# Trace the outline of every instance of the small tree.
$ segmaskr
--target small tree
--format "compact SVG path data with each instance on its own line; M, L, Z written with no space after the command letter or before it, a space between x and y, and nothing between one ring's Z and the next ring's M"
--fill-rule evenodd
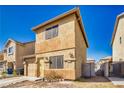
M6 70L5 72L4 70L2 73L2 78L6 78L7 74Z
M13 76L16 77L17 75L16 70L13 71Z

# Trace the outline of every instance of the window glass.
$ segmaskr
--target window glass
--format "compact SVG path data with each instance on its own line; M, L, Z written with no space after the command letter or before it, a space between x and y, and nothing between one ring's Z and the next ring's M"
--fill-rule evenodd
M58 69L63 68L63 55L59 56L54 56L50 57L50 68L54 69Z
M58 56L57 59L57 68L63 68L63 56Z
M58 36L58 25L51 27L46 29L45 34L45 38L46 40L49 39L53 38L57 36Z
M13 47L9 47L8 50L8 54L13 54Z

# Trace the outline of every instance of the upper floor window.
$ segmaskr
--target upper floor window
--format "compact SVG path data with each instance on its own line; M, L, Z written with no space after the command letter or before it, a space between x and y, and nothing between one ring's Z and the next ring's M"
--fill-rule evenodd
M13 54L13 50L14 52L13 47L14 46L8 48L8 55Z
M51 56L50 59L50 68L53 69L62 69L64 67L63 64L63 55L59 55L61 56Z
M58 25L56 25L52 27L46 29L45 34L45 38L46 40L49 39L53 38L57 36L58 36Z
M120 45L122 42L122 38L120 36Z

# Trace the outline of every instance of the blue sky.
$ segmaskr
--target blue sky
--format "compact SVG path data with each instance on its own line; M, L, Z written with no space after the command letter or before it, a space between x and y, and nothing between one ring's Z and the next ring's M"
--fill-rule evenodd
M1 51L3 47L8 38L11 38L21 42L25 42L35 40L35 35L31 28L58 15L71 9L75 7L76 6L61 6L57 5L59 6L0 6L0 49ZM80 9L84 25L86 34L87 34L88 40L90 46L87 51L87 56L91 58L93 58L97 60L103 57L111 55L111 48L110 44L113 31L116 18L116 16L122 12L124 12L124 6L88 6L84 5L86 6L80 6Z

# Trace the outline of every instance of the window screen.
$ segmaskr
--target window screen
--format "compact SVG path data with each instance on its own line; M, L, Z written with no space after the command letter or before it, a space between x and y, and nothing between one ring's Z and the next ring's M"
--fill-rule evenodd
M46 40L49 39L53 38L57 36L58 36L58 25L51 27L47 29L46 28L45 34L45 38Z
M63 55L59 56L54 56L50 57L50 68L55 69L63 68Z

